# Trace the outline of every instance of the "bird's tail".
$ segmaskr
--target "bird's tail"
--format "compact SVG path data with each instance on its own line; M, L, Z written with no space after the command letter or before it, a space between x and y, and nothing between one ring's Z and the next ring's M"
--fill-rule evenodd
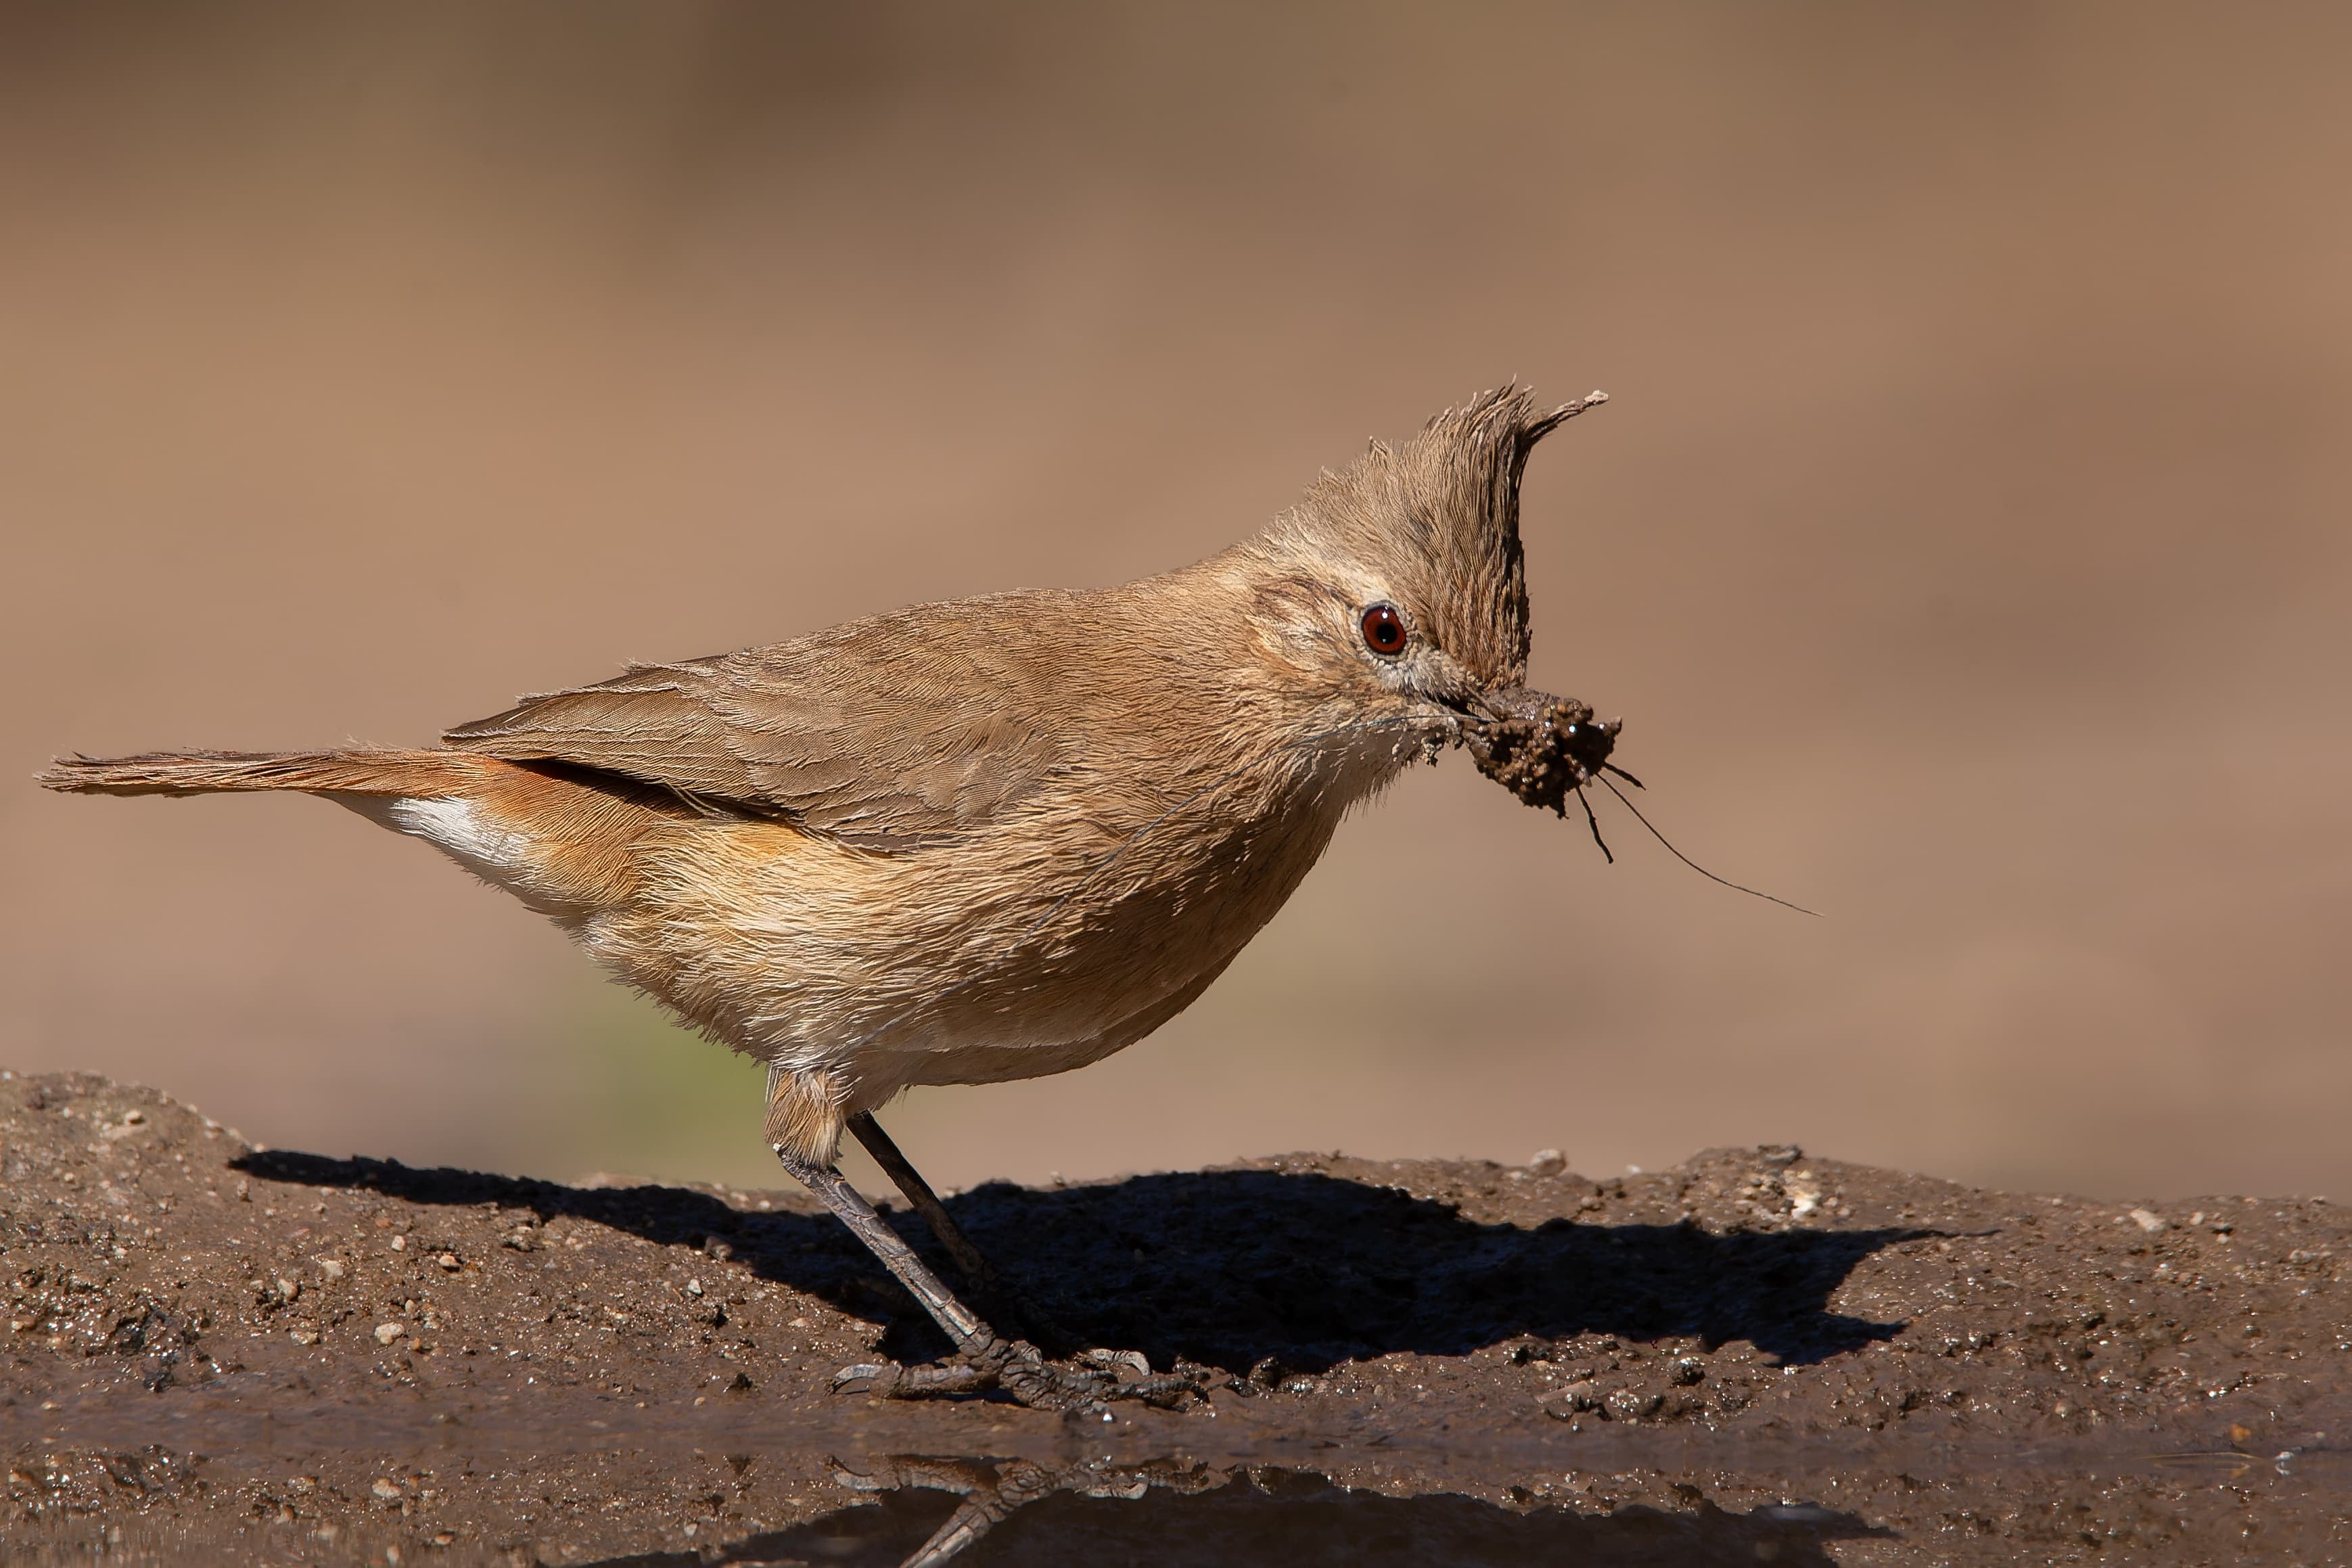
M199 751L146 753L108 760L79 755L57 760L35 776L42 787L61 792L132 795L247 791L290 791L322 794L440 798L461 795L480 785L487 760L449 750L349 750L306 752L242 752Z
M519 763L454 750L347 749L271 752L175 752L103 759L79 756L58 760L36 776L42 786L57 791L129 795L279 791L323 796L394 831L425 839L482 878L514 893L536 910L567 921L625 904L638 895L635 847L649 831L677 813L591 780L559 776Z

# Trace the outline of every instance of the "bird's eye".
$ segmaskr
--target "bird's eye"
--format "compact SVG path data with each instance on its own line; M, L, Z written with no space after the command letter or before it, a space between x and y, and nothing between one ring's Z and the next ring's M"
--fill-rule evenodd
M1366 610L1360 623L1361 635L1367 647L1372 651L1382 656L1394 656L1404 650L1408 638L1406 626L1399 612L1391 605L1381 603Z

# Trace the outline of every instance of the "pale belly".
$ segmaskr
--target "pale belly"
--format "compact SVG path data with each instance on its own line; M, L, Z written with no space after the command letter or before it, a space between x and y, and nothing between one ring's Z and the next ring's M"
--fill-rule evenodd
M895 858L859 853L776 823L647 816L629 830L629 874L598 882L628 893L592 910L548 896L559 847L535 841L530 824L489 801L396 800L346 803L394 830L426 839L470 870L554 914L597 961L713 1038L791 1072L827 1074L853 1110L877 1105L908 1085L986 1083L1050 1075L1085 1066L1137 1041L1198 997L1287 898L1330 839L1338 810L1307 810L1211 835L1173 835L1119 858L1091 845L1059 856L983 842Z
M984 1083L1045 1076L1087 1065L1138 1040L1196 999L1284 903L1329 841L1337 811L1276 823L1235 843L1184 841L1181 853L1134 857L1124 876L1102 877L1100 853L1007 866L986 845L897 858L848 855L832 847L734 837L719 858L706 843L660 884L657 919L632 913L581 932L590 950L709 1033L788 1071L828 1073L847 1089L853 1110L877 1104L907 1086ZM755 870L734 858L771 850Z

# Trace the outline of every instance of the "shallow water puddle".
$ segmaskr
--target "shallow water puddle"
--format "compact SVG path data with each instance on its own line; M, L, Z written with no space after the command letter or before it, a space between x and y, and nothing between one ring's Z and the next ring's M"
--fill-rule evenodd
M2158 1432L2020 1446L1948 1433L1727 1435L1632 1426L1525 1435L1479 1425L1323 1427L1258 1401L1221 1398L1206 1412L1056 1418L1003 1406L847 1406L819 1415L754 1405L644 1411L569 1389L531 1390L463 1405L299 1402L224 1386L183 1401L96 1398L0 1413L16 1481L98 1469L120 1503L99 1512L62 1508L11 1533L8 1562L625 1564L1203 1563L1885 1563L2091 1560L2329 1563L2351 1543L2352 1447L2236 1425L2200 1443ZM435 1519L506 1521L436 1532ZM137 1502L174 1502L169 1520Z

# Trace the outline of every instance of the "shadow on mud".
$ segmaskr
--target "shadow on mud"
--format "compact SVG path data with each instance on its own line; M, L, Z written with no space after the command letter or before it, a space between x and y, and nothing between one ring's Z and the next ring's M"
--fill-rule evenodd
M1913 1229L1711 1234L1695 1226L1587 1225L1555 1218L1532 1228L1466 1221L1453 1207L1386 1188L1316 1173L1215 1171L1137 1176L1114 1184L1043 1192L994 1183L949 1201L954 1216L992 1259L1085 1342L1142 1349L1163 1366L1177 1356L1241 1373L1271 1362L1288 1372L1318 1373L1342 1362L1399 1352L1453 1356L1525 1334L1555 1339L1590 1331L1641 1339L1686 1335L1713 1345L1742 1339L1789 1363L1810 1363L1895 1335L1903 1327L1831 1313L1826 1301L1857 1262L1880 1247L1934 1233ZM945 1351L945 1342L856 1242L828 1215L738 1210L705 1194L671 1187L582 1188L467 1171L268 1150L235 1162L247 1174L313 1186L364 1189L420 1205L492 1205L596 1222L666 1246L695 1247L746 1263L768 1279L893 1326L885 1352L906 1360ZM945 1274L952 1268L917 1217L897 1213L891 1222Z
M876 1495L879 1505L850 1506L790 1530L755 1535L707 1553L653 1553L607 1560L604 1568L812 1563L866 1568L926 1568L931 1564L1096 1565L1129 1563L1302 1568L1314 1564L1508 1565L1565 1562L1595 1567L1695 1568L1718 1564L1831 1565L1826 1542L1889 1533L1818 1505L1773 1506L1735 1515L1700 1500L1685 1512L1634 1505L1600 1515L1540 1504L1510 1508L1454 1494L1396 1498L1343 1488L1317 1474L1272 1469L1223 1472L1169 1464L1131 1470L1082 1466L1054 1472L1036 1466L901 1457L864 1474L836 1469L845 1486Z

